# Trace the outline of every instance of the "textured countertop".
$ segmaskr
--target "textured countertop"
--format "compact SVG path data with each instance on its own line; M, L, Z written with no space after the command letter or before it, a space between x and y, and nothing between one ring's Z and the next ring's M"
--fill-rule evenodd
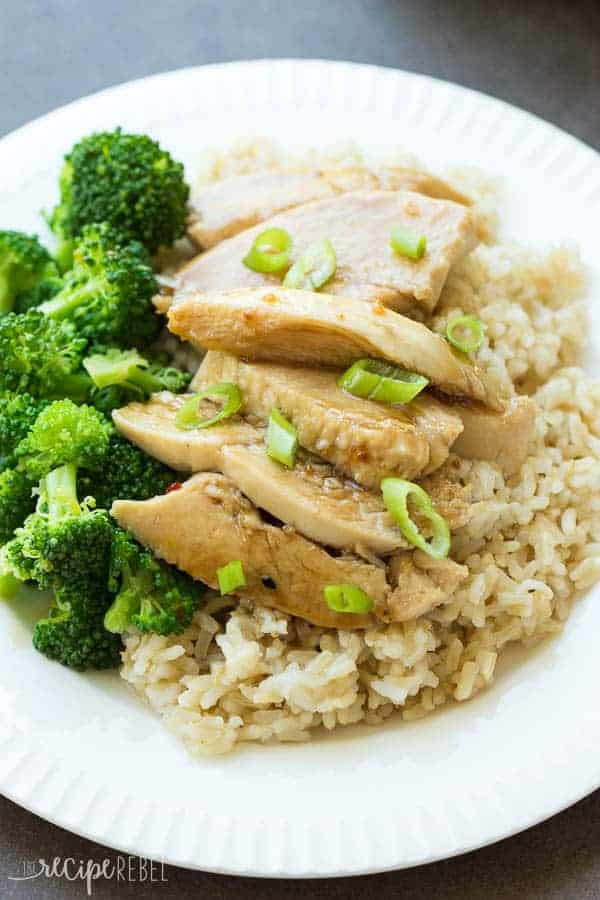
M180 0L135 4L127 0L104 0L95 6L84 0L0 0L0 136L61 104L107 86L160 71L211 62L264 57L310 57L342 59L399 67L455 81L494 95L536 113L599 148L600 4L597 0L509 0L489 5L477 0L305 0L299 3L282 0L220 0ZM143 870L133 865L130 883L106 879L95 881L91 894L97 898L159 897L163 900L191 895L269 900L285 893L292 900L310 890L317 898L394 897L494 900L498 898L600 898L600 791L545 823L498 844L455 859L408 871L361 878L301 883L228 878L168 868L142 883ZM23 873L23 865L38 859L115 860L118 854L50 825L0 797L0 898L84 898L86 884L61 877L11 880Z

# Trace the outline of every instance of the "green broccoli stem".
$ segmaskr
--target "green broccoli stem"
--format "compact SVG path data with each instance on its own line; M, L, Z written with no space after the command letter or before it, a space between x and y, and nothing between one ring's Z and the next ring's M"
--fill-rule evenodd
M41 313L53 319L60 320L66 318L75 310L89 299L93 299L101 288L101 284L100 280L92 279L84 283L78 287L72 287L68 285L59 292L56 296L40 305L38 309Z
M73 267L74 249L75 241L68 239L63 239L59 245L55 255L56 262L61 273L63 274L67 272Z
M155 375L146 369L136 366L129 374L127 382L139 388L146 394L150 395L161 390L163 386L161 380Z
M80 516L81 510L77 495L77 468L72 464L67 464L51 471L42 482L41 499L46 501L48 508L48 515L51 524L56 524L66 517L71 516Z
M0 571L0 599L8 600L15 596L20 586L20 581L8 572L4 573Z
M10 274L10 266L0 267L0 315L4 315L12 311L13 307L14 295L13 289L11 285Z
M77 403L86 403L93 385L91 378L83 372L66 374L57 379L53 392L57 399L68 398Z
M121 573L121 587L112 604L107 611L104 618L104 626L109 632L121 634L132 625L133 616L140 612L140 608L144 601L146 595L150 595L153 589L152 579L148 574L139 571L133 572L131 566L124 564Z

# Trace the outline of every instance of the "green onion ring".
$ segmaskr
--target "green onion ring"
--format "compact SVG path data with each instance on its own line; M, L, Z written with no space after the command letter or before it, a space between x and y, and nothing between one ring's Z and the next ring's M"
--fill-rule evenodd
M239 588L244 587L246 583L245 575L241 560L233 560L217 570L217 579L221 595L226 595L232 593Z
M449 527L445 519L435 510L431 499L425 490L418 485L403 479L390 477L382 479L381 486L384 502L403 535L411 544L436 559L441 559L448 556L451 540ZM415 506L421 515L431 523L433 530L433 536L430 542L426 540L410 516L408 508L408 502L409 496L413 501Z
M267 429L266 442L267 455L289 468L294 468L298 447L298 440L297 431L294 427L281 413L277 408L271 410Z
M357 361L338 379L338 385L352 395L389 405L401 405L411 402L429 383L428 379L418 374L375 360L366 358Z
M427 242L425 236L414 233L400 227L392 229L390 240L390 245L396 253L416 261L420 260L425 255Z
M287 273L283 282L283 287L313 291L317 291L329 281L336 271L337 260L334 248L330 240L325 238L315 242L308 247L306 251L292 266Z
M265 274L270 273L278 273L288 268L290 260L290 254L292 247L292 239L288 232L283 229L274 227L265 230L256 237L247 255L243 258L243 262L246 266L254 271Z
M367 614L372 610L374 605L372 600L367 593L357 586L352 584L338 584L324 586L324 597L329 608L336 612L355 614Z
M461 315L452 319L448 324L446 330L446 338L453 347L464 353L470 353L476 351L483 344L485 333L485 328L482 322L474 316L468 315ZM455 336L455 329L466 329L471 335L471 339L467 338L463 340Z
M210 385L199 393L194 395L185 402L178 411L175 420L175 426L181 430L193 430L211 427L232 416L241 409L243 402L242 394L238 386L232 383L223 382ZM206 419L200 419L198 415L199 404L203 399L215 397L225 396L225 401L223 407L217 414Z

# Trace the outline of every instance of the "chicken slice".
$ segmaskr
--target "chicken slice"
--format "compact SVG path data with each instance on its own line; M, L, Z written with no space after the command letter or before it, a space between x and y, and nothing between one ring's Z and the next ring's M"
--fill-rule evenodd
M376 614L385 621L400 622L411 620L426 614L449 599L460 584L468 575L468 568L448 559L436 560L420 551L412 553L399 552L392 558L389 568L389 577L394 589L381 608L376 608Z
M380 493L366 490L336 475L330 465L309 457L298 458L293 469L287 468L268 458L264 446L245 447L224 446L221 455L221 469L253 503L312 540L327 546L351 551L360 556L387 555L400 548L409 546L386 509Z
M503 411L497 412L478 404L454 404L453 409L462 419L464 430L452 448L462 458L487 460L496 463L509 475L518 472L527 455L529 443L535 432L536 403L528 397L517 397L507 402Z
M192 200L192 222L188 229L189 236L201 247L207 249L243 230L262 222L282 211L341 193L366 189L409 190L435 198L446 199L467 205L469 201L442 180L414 169L400 167L383 169L375 172L359 166L318 171L296 170L271 170L233 176L209 184L196 192Z
M373 623L373 616L338 613L330 609L324 600L323 589L327 584L355 584L373 598L375 615L385 621L403 621L424 614L447 598L467 573L467 569L448 560L435 561L421 553L398 552L387 569L349 555L335 556L299 534L290 526L281 527L265 521L253 505L225 475L201 472L189 479L180 489L147 501L118 500L110 511L118 523L158 556L214 588L218 588L217 569L236 559L242 563L247 585L238 594L256 603L276 608L320 626L345 629L365 628Z
M221 350L252 359L337 367L347 366L360 357L367 356L383 359L425 376L440 390L449 394L480 400L495 408L500 407L500 401L477 366L454 351L444 339L421 324L377 305L372 306L350 298L279 288L270 290L248 289L219 293L182 293L168 311L169 328L175 334L201 348Z
M333 464L339 470L366 487L378 487L382 478L391 473L411 480L424 471L432 471L443 463L462 428L459 415L427 393L403 408L394 408L351 396L337 385L340 371L261 362L249 363L225 353L208 351L192 383L192 390L198 391L213 383L223 381L237 383L244 397L244 411L266 419L274 406L296 426L300 445Z
M352 583L362 588L381 608L389 591L385 569L350 556L334 557L289 527L278 527L263 520L256 509L224 475L212 473L201 473L190 478L180 489L147 501L116 501L111 512L119 524L160 557L214 588L218 587L216 570L233 560L241 560L247 584L239 593L254 602L279 609L320 626L345 629L363 628L372 622L372 616L337 613L329 608L324 599L323 589L326 585Z
M337 271L327 285L327 292L384 304L392 309L405 310L417 306L430 313L435 307L451 266L477 245L475 220L467 207L450 201L433 199L410 191L357 191L308 203L283 212L222 242L194 259L178 272L179 285L185 290L216 291L281 285L281 276L256 273L243 264L243 260L257 235L267 228L278 227L286 230L293 238L292 262L300 257L313 242L329 237L337 257ZM391 232L397 226L426 237L428 249L418 262L394 252L390 245Z
M221 448L227 444L243 445L263 441L263 429L256 427L244 420L239 419L228 421L225 427L216 427L198 430L181 430L174 423L178 411L188 398L188 395L174 395L168 392L156 393L147 403L134 402L122 408L113 411L113 419L119 432L147 453L179 472L195 472L219 469ZM208 400L200 408L200 415L207 417L214 414L217 407Z

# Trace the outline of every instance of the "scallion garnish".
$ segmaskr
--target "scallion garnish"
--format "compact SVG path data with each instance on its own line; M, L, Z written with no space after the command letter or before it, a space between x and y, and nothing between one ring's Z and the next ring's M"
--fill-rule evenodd
M238 386L232 383L223 382L210 385L199 393L194 395L185 402L178 411L175 420L176 427L182 430L193 430L211 427L232 416L241 409L243 402L242 394ZM224 405L220 411L213 416L203 419L199 418L199 405L202 400L215 397L225 397Z
M293 425L285 419L279 410L274 408L270 414L267 431L266 446L268 456L290 468L294 468L298 444L297 432Z
M404 256L416 261L420 260L424 255L426 251L426 237L409 231L400 227L392 229L390 240L390 245L394 251L400 255Z
M234 560L217 570L217 579L221 595L229 594L246 585L246 580L242 564L240 560Z
M483 323L474 316L468 315L461 315L452 319L448 324L446 330L446 338L453 347L464 353L470 353L478 350L484 341L485 331ZM460 337L461 331L464 336Z
M356 614L364 614L368 613L372 610L374 605L372 600L369 595L356 585L350 584L340 584L336 585L328 585L324 587L324 594L325 600L330 609L337 612Z
M313 291L317 291L328 282L336 271L337 263L335 251L330 240L325 238L317 241L309 246L305 253L294 263L287 273L283 282L283 287Z
M280 228L270 228L257 235L247 255L243 258L243 262L248 268L260 273L278 273L289 267L289 258L292 247L292 239L288 232Z
M373 359L361 359L354 363L341 377L338 381L338 385L355 396L391 405L404 404L411 402L429 383L428 379L418 374Z
M425 490L418 485L403 479L390 477L382 479L381 486L384 502L403 535L411 544L436 559L446 558L450 549L450 531L446 520L435 510L431 499ZM428 542L411 518L408 508L408 501L410 497L419 514L431 524L433 532L432 539Z

